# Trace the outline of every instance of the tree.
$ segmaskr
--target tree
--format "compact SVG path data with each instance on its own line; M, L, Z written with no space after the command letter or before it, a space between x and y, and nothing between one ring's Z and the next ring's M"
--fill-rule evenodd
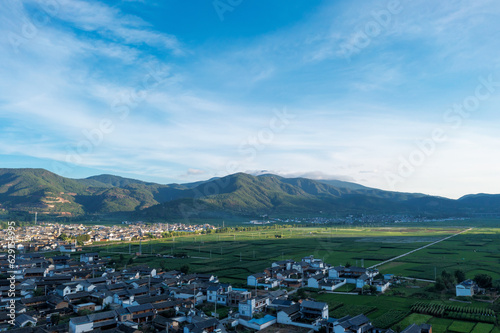
M442 278L441 277L437 277L436 282L434 286L435 290L437 291L441 291L445 290L445 285Z
M455 280L454 276L453 276L445 270L443 270L441 274L441 278L444 285L445 289L451 289L455 287Z
M180 271L184 274L188 274L190 269L189 265L185 264L187 265L184 265L180 267Z
M60 315L57 313L53 313L50 317L50 318L52 325L57 325L59 323L60 319Z
M477 274L476 276L475 274L474 280L478 285L481 288L491 288L492 286L492 277L486 274Z
M298 289L296 293L300 300L301 299L302 299L306 297L306 293L304 289L303 288L299 288L301 289Z
M465 281L466 279L465 273L462 270L458 269L456 271L455 269L454 275L457 283L459 283Z

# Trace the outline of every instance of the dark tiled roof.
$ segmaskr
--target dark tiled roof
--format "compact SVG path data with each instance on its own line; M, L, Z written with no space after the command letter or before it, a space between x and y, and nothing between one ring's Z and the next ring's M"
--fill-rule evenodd
M327 306L326 303L322 302L307 301L303 301L301 304L301 307L306 308L321 310L322 310Z

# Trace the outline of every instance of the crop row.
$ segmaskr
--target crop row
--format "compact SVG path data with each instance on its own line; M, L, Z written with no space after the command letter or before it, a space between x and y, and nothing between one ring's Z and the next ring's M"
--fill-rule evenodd
M489 309L473 307L466 307L440 304L432 303L418 302L413 305L411 309L412 312L431 315L437 317L444 317L452 319L457 319L473 321L479 321L489 323L494 323L496 319L495 313L493 310Z
M402 320L408 315L408 312L397 310L389 310L389 311L378 317L373 321L373 325L376 327L386 329L384 328L388 328Z

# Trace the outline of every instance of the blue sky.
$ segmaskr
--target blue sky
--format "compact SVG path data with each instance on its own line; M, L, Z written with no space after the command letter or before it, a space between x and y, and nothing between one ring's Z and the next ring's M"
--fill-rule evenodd
M9 0L0 2L0 167L42 167L67 177L79 178L107 172L161 183L188 182L239 172L273 172L281 175L341 179L383 189L425 193L455 198L468 193L499 193L500 139L498 133L500 97L500 3L493 1L448 1L440 3L402 0L378 1L260 1L238 0L194 1L78 1L64 0L18 1Z

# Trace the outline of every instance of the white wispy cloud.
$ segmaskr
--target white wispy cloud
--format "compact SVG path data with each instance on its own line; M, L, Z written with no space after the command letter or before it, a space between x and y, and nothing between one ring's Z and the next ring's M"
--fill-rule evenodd
M32 12L40 9L34 1L2 2L0 14L0 52L5 55L0 66L0 118L5 119L0 136L0 154L21 154L63 162L77 158L80 165L111 171L115 170L170 181L180 178L188 181L224 175L231 171L272 170L283 175L305 175L316 178L329 177L360 182L369 186L388 188L384 174L397 168L398 156L410 154L418 140L426 139L435 127L444 126L442 117L446 107L473 92L478 76L488 74L500 47L486 35L498 33L498 26L490 24L500 9L493 1L458 1L448 4L419 1L401 2L403 9L382 32L348 61L339 52L340 46L373 19L371 11L385 9L386 3L326 4L306 20L266 34L213 47L207 44L185 45L174 35L158 30L152 23L101 2L61 0L52 17L29 38L22 36L23 25L33 17ZM460 188L473 189L479 173L500 181L493 172L500 162L493 154L498 144L492 122L500 99L494 96L458 131L449 131L450 139L412 176L398 186L397 190L429 192L456 196ZM99 124L105 119L111 121L113 129L88 151L76 152L80 144L90 141L85 133L99 130ZM262 139L269 131L275 110L285 106L294 117L281 131L271 131L272 139ZM133 99L136 94L145 97L133 100L125 117L112 108L118 98ZM165 79L149 88L144 88L144 81L151 77L151 66L161 68ZM462 158L467 155L488 162L480 165ZM21 43L15 47L8 38L13 34L21 37ZM432 187L441 178L448 188ZM465 180L454 185L452 177ZM236 170L227 168L230 163L238 165ZM487 184L485 191L494 189Z

